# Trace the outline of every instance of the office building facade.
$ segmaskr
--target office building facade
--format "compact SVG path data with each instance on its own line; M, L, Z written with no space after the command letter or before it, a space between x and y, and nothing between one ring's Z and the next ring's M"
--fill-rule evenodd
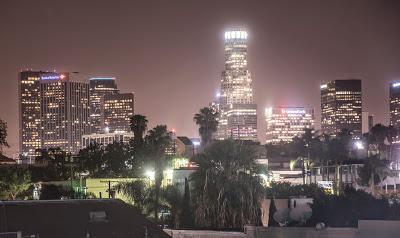
M305 129L314 129L314 109L305 108L301 107L280 107L276 108L267 108L265 112L266 116L266 143L269 144L288 143L292 141L295 136L301 137L305 133Z
M19 150L22 155L29 158L33 158L37 155L36 150L41 147L41 143L40 130L41 126L40 103L40 77L43 72L39 71L23 71L19 73L18 87L19 105Z
M91 128L90 133L101 133L102 126L101 119L101 102L103 97L109 95L115 95L119 93L115 79L116 78L110 77L98 77L89 79L90 93L90 120Z
M102 110L101 114L102 122L102 130L106 132L112 132L110 133L122 131L126 132L130 131L130 119L134 114L134 93L123 93L121 94L109 95L105 95L102 99Z
M346 79L342 80L335 80L321 86L321 126L322 132L336 137L341 131L343 129L348 129L356 137L360 137L362 132L362 94L361 79Z
M58 147L70 153L77 153L80 148L81 139L82 135L89 133L89 87L88 83L71 80L71 75L68 73L61 73L38 71L25 71L20 73L19 86L20 128L20 153L25 157L32 158L37 155L35 151L39 149L53 148Z
M216 104L218 104L220 116L218 119L219 123L216 139L226 139L231 138L235 139L257 141L257 107L254 101L252 79L247 63L247 40L248 34L244 29L239 28L229 30L225 32L225 70L222 72L220 94L219 92Z
M41 76L40 92L41 94L41 112L42 124L41 128L42 148L54 148L58 147L66 151L74 154L78 152L81 147L81 139L84 134L88 134L90 130L89 113L90 115L89 102L89 83L73 81L69 73L48 73Z
M398 82L394 82L390 84L389 92L390 98L389 97L390 103L390 125L391 125L397 129L400 129L400 81Z

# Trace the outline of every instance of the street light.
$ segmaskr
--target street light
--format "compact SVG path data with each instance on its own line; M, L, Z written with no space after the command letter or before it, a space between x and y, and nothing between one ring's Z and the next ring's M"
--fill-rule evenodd
M364 143L363 145L362 141L356 141L354 144L356 149L359 150L363 150L364 148Z

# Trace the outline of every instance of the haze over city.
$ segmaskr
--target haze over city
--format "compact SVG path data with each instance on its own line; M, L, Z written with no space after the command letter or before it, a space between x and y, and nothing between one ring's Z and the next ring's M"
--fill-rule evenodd
M400 79L400 3L396 1L307 1L294 5L287 1L179 1L169 2L151 1L141 2L71 1L55 4L51 1L0 1L0 69L2 73L0 93L0 117L8 123L8 140L11 146L10 153L18 151L18 74L21 70L30 69L39 70L76 71L89 76L116 76L119 89L128 92L135 92L135 113L145 114L150 122L149 127L162 123L176 129L177 134L197 137L197 128L193 121L193 116L200 108L209 104L217 94L224 65L224 30L232 26L244 26L248 32L248 65L253 78L255 100L258 106L258 132L260 141L265 142L265 125L264 108L271 106L297 106L314 107L316 111L316 124L319 129L320 84L337 79L362 78L363 100L363 110L374 114L374 123L388 124L388 98L389 82Z

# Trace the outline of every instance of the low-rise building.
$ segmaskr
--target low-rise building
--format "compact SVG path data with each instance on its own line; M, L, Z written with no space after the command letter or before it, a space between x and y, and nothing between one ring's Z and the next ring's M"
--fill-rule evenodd
M116 141L118 142L129 143L130 140L133 139L134 135L132 132L116 132L112 133L105 133L95 134L83 135L82 138L82 148L86 148L87 147L92 143L96 143L100 145L106 146L115 142Z

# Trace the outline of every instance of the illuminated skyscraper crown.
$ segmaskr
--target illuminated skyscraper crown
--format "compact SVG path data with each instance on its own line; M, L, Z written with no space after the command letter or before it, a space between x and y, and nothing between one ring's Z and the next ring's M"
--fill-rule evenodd
M247 67L247 41L248 35L247 31L242 28L233 28L225 31L225 69L222 74L221 97L221 103L227 106L230 104L245 104L254 103L253 98L252 79Z

